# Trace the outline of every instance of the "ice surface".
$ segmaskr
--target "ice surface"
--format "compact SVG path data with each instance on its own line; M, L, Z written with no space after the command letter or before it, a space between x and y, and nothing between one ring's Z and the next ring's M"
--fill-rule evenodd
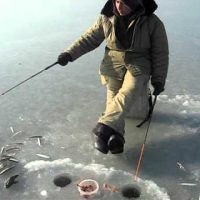
M115 185L118 189L124 185L129 184L133 182L133 175L128 172L120 170L116 170L114 167L108 168L107 169L104 165L100 164L93 163L88 165L85 165L81 163L74 163L70 158L66 158L64 159L56 160L52 161L48 161L38 160L27 163L27 164L23 167L28 170L27 173L29 173L42 170L51 170L59 167L65 169L67 172L80 177L80 180L85 179L89 177L95 177L98 182L101 183L101 191L103 183L115 184ZM140 199L145 199L164 200L168 200L170 199L166 192L163 188L159 188L156 184L151 181L149 181L140 179L138 180L138 184L142 189L142 193ZM101 199L107 199L109 196L109 199L126 199L124 198L118 194L117 195L113 194L112 193L108 194L102 191L101 192ZM74 187L76 187L75 184Z
M105 107L105 89L100 83L98 72L104 49L104 44L97 49L65 67L56 66L26 83L0 98L0 147L5 147L9 144L19 143L20 151L9 152L19 160L15 168L0 176L0 199L31 200L48 199L71 200L80 199L76 186L79 181L85 178L93 178L102 184L106 182L120 187L125 184L132 182L141 145L143 141L146 129L146 125L139 129L135 127L140 121L132 119L126 119L126 132L125 136L126 142L124 154L118 155L103 155L95 150L93 146L90 133L95 124ZM157 199L186 200L194 200L199 199L200 171L200 107L199 82L200 72L199 67L200 37L199 9L200 5L199 0L172 0L164 1L158 0L159 8L156 12L165 24L169 40L170 54L170 64L165 91L158 98L148 136L139 181L142 191L141 199L153 200ZM1 93L35 73L56 61L58 55L92 24L96 20L105 1L78 0L74 1L56 0L15 1L11 0L0 0L0 18L1 28L0 41L1 45L0 52L1 57L0 64L0 89ZM53 184L53 179L57 174L68 173L72 176L72 184L65 188L60 189ZM7 178L18 173L18 183L8 189L4 188L4 183ZM103 191L97 199L125 199L118 193L113 194ZM37 139L30 136L42 136L40 146ZM181 185L181 183L194 183L194 186ZM39 158L37 154L47 155L47 158ZM184 168L180 169L180 163Z

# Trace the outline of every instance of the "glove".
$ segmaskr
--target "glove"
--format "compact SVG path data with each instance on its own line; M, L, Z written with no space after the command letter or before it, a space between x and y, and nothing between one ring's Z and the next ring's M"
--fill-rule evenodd
M72 61L72 58L70 54L66 52L65 52L63 53L62 53L59 55L57 60L58 64L62 65L63 66L67 65L69 61Z
M154 88L154 90L153 95L157 96L162 92L164 91L164 87L162 83L158 82L156 82L152 84Z

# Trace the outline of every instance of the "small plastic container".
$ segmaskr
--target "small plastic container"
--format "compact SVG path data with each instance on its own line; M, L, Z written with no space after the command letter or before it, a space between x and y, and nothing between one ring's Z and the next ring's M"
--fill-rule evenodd
M85 198L94 197L96 194L97 196L97 194L99 190L99 185L97 181L90 179L86 179L82 181L77 185L78 187L78 191L80 192L80 196L84 197Z

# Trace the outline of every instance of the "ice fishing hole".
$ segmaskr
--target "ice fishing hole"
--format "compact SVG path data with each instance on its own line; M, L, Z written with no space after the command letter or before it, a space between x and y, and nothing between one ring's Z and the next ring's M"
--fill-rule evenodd
M72 182L71 178L69 174L59 174L55 176L54 179L54 184L59 187L64 187L68 185Z
M121 192L124 197L129 198L139 198L141 194L141 190L139 186L135 184L128 184L130 185L126 185L122 187Z

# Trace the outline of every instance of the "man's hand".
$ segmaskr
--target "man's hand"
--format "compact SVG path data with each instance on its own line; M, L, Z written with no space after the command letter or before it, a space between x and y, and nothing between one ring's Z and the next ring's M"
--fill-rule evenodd
M62 53L58 56L57 62L61 65L63 66L67 65L69 61L72 61L72 58L70 54L66 52Z
M154 90L153 95L157 96L162 92L164 91L164 87L162 83L158 82L156 82L152 84L154 88Z

